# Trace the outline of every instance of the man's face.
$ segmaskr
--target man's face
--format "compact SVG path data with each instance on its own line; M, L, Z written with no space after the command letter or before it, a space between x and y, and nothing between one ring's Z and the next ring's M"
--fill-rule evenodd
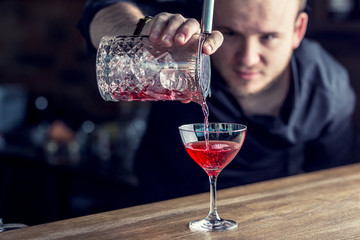
M303 36L299 31L301 31L298 25L301 24L301 19L297 19L299 5L298 0L216 0L214 10L214 29L221 31L224 36L224 41L222 45L212 57L212 61L215 67L228 84L232 92L237 96L242 97L258 93L267 88L273 82L280 77L289 64L290 58L294 49L297 48ZM304 22L307 23L307 16Z

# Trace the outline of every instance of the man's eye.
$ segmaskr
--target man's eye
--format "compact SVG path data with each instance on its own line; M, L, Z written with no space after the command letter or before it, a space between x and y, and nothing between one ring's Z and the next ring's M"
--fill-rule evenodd
M269 34L262 36L262 39L268 41L272 40L276 37L275 36L274 34Z
M223 32L224 37L225 36L232 37L236 36L235 32L231 31L226 31L228 32Z

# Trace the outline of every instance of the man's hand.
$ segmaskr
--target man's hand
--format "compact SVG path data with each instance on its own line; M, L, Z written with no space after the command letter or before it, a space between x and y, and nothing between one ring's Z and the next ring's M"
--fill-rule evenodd
M191 37L195 34L200 34L200 26L199 22L195 19L191 18L186 18L179 14L172 14L163 12L158 14L150 21L144 26L142 33L149 35L151 41L160 43L167 47L170 47L174 44L178 45L182 45L186 44ZM209 55L213 54L221 45L223 41L223 35L218 31L213 31L211 35L210 34L203 46L203 53Z

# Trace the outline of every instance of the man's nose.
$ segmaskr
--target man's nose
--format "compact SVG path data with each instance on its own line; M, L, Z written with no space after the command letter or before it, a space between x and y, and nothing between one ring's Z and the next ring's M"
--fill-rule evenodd
M243 41L239 50L237 54L238 61L240 61L244 66L251 67L257 64L260 60L260 47L258 41L257 43L255 39L248 39L244 41Z

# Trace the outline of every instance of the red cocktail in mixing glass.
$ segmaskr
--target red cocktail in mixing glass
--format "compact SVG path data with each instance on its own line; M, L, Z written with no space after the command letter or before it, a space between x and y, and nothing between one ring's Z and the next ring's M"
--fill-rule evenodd
M237 227L237 222L230 220L225 220L220 218L217 212L216 199L216 184L218 175L234 158L241 148L246 135L247 127L244 125L232 123L210 123L208 129L206 129L205 125L201 123L197 124L191 124L183 125L179 127L181 138L186 150L195 162L203 168L209 176L210 186L210 211L208 215L205 219L190 222L189 226L191 230L200 231L221 231L233 229Z

